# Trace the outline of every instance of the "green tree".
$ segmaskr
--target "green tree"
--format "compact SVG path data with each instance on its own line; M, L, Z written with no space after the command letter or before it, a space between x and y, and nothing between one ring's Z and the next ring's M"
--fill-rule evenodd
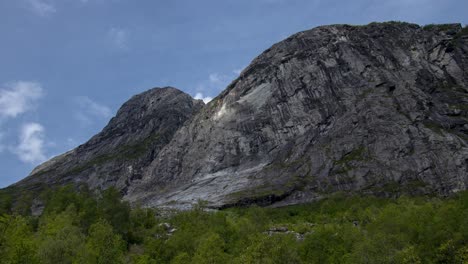
M121 237L113 232L112 226L103 221L99 221L90 227L89 235L84 249L75 261L75 263L104 264L110 264L123 263L124 261L125 244Z
M436 256L437 263L456 263L456 259L459 252L456 251L458 251L456 243L454 240L448 240L439 246L436 251L437 255Z
M464 246L460 248L456 253L455 259L456 263L468 263L468 246Z
M141 255L134 257L133 262L135 264L158 264L159 262L153 259L148 255L144 254L145 255Z
M191 258L190 257L186 252L183 252L179 254L173 259L172 259L170 263L173 264L191 264L192 262Z
M102 192L102 196L98 201L98 210L101 214L101 218L105 219L113 228L117 233L127 238L128 233L130 226L130 207L128 203L123 201L120 193L116 189L111 187L112 188L107 189Z
M129 243L136 243L140 244L144 242L145 237L151 234L156 235L155 233L160 230L156 227L158 222L156 216L156 211L152 209L146 208L134 208L130 213L130 226L129 230L128 239Z
M77 216L74 205L70 205L66 211L57 215L51 214L44 217L38 231L38 238L39 242L38 253L41 263L49 264L62 263L72 263L73 259L78 255L78 252L82 251L84 246L84 237L79 227L73 224Z
M398 252L396 259L398 263L405 264L419 264L423 263L420 257L413 246L409 246Z
M214 233L209 233L202 238L193 258L192 263L201 264L207 264L226 263L230 257L226 253L226 246L225 242L218 234Z
M315 228L313 233L306 236L304 242L300 247L302 259L307 263L343 263L347 262L354 248L355 243L361 239L360 230L348 223L339 225L333 224L322 225Z
M261 264L272 264L276 263L280 264L299 263L301 262L297 251L298 245L294 235L286 234L281 234L270 236L262 234L254 237L246 249L235 261L236 263Z
M7 214L11 213L12 202L13 200L11 193L8 190L4 189L5 190L0 190L0 215L3 214Z
M22 216L27 216L31 215L31 209L33 198L32 194L30 193L21 193L21 195L18 195L17 199L15 203L13 203L12 210L13 211L17 214L24 215Z
M0 216L1 229L0 240L0 254L2 263L10 264L30 264L39 263L36 254L37 247L34 238L33 231L26 218L18 215L14 216L5 216Z

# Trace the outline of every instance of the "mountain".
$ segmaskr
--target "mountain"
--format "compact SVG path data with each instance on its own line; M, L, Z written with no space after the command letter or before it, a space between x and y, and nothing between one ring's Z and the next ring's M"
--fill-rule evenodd
M203 101L194 99L189 95L171 87L155 88L134 96L119 109L116 115L103 130L84 144L70 151L52 159L36 167L27 178L13 185L31 190L40 189L45 186L63 185L73 183L85 183L92 189L105 189L112 186L124 192L136 180L142 177L144 169L156 158L163 147L170 141L177 130L204 106Z
M173 88L154 89L134 97L124 105L104 130L82 146L40 165L25 179L14 186L27 188L85 182L94 190L114 186L122 192L127 200L147 206L167 206L186 208L203 199L212 207L221 208L238 205L252 204L281 206L316 200L338 191L367 193L384 196L397 195L402 193L447 195L467 188L468 178L468 29L456 24L421 26L402 22L386 22L361 26L339 25L323 26L295 34L271 47L260 55L218 96L206 105Z

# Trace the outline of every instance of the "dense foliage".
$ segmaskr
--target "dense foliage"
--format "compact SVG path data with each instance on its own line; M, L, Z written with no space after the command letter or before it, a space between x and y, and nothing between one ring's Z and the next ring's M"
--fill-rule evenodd
M221 211L211 211L204 208L202 202L191 211L177 212L163 212L151 209L133 208L120 200L119 192L109 189L96 196L85 189L77 191L70 187L64 187L44 194L45 208L41 217L32 216L25 210L10 210L11 206L2 206L0 221L0 258L2 263L212 263L468 263L468 192L460 193L455 197L443 199L426 197L389 199L369 197L337 195L331 198L311 204L272 209L255 207L230 209Z

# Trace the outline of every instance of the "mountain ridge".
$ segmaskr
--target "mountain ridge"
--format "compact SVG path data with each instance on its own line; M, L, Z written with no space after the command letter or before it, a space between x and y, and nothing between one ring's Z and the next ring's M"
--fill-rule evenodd
M192 99L189 95L173 87L164 87L151 89L132 97L119 109L117 113L103 129L102 131L83 144L36 167L28 177L12 186L31 185L30 181L51 181L55 180L67 183L77 182L86 184L93 189L105 189L111 186L123 191L134 178L138 178L141 168L152 159L155 154L172 136L174 131L194 113L198 111L204 105L201 100ZM67 178L69 173L76 178ZM117 173L116 177L110 173Z
M339 25L322 26L297 33L274 45L255 58L252 62L224 91L205 106L186 95L181 96L184 107L175 109L180 120L176 122L167 115L158 115L159 111L173 109L168 105L156 106L146 122L163 117L172 128L161 131L161 126L155 123L141 139L155 145L143 150L145 158L136 176L124 172L130 155L121 149L123 140L110 132L113 149L95 152L101 155L115 151L124 154L119 161L103 158L103 164L89 163L90 157L82 159L89 167L82 171L63 171L57 175L46 171L44 167L55 168L57 164L38 166L29 177L14 186L27 186L33 182L59 180L56 184L84 182L97 189L113 186L125 194L124 199L147 206L190 207L199 200L204 200L212 207L219 208L253 203L278 206L312 201L338 191L353 192L357 191L386 196L403 192L419 194L430 193L445 195L465 189L468 182L467 116L468 92L468 42L466 29L459 24L432 25L424 27L414 24L395 22L385 22L361 26ZM134 111L134 116L113 122L123 127L125 132L137 133L127 121L142 120L138 113L139 105L135 104L127 111ZM101 132L87 143L77 148L90 152L95 151L91 147L107 139ZM154 130L164 133L164 140L148 137ZM55 162L69 158L71 153L55 158ZM110 171L117 169L117 174L110 177ZM99 178L99 173L108 175L106 179ZM84 172L92 174L77 177Z

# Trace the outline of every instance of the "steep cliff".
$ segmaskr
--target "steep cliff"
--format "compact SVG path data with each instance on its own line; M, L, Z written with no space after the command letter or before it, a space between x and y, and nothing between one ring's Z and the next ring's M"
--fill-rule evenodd
M190 118L202 108L204 104L201 100L194 100L191 96L171 87L155 88L134 96L121 107L116 115L103 130L84 144L66 153L52 159L34 169L28 177L13 186L34 189L57 185L86 183L92 189L103 189L113 186L125 193L127 188L133 181L142 177L143 169L150 164L160 151L172 138L175 132L181 127L184 122Z
M255 59L228 88L177 132L171 141L143 173L143 178L129 189L127 199L133 201L140 200L150 206L166 204L188 205L201 199L216 207L252 203L281 205L309 201L337 191L358 191L386 195L397 192L448 194L466 188L468 177L467 119L468 109L468 40L459 24L434 26L422 28L418 25L394 22L390 23L375 23L365 26L334 25L321 27L298 33L273 46Z
M259 56L217 97L199 111L201 103L172 88L151 90L130 100L104 130L84 145L36 168L29 177L16 185L22 186L36 183L59 184L70 182L86 182L93 188L118 187L125 195L125 199L149 206L165 206L188 207L200 200L206 200L212 208L253 203L264 205L281 205L311 201L337 191L370 193L380 195L392 195L402 193L430 193L445 195L466 189L468 180L468 32L458 24L421 26L406 23L390 22L360 26L338 25L324 26L298 33L274 45Z

